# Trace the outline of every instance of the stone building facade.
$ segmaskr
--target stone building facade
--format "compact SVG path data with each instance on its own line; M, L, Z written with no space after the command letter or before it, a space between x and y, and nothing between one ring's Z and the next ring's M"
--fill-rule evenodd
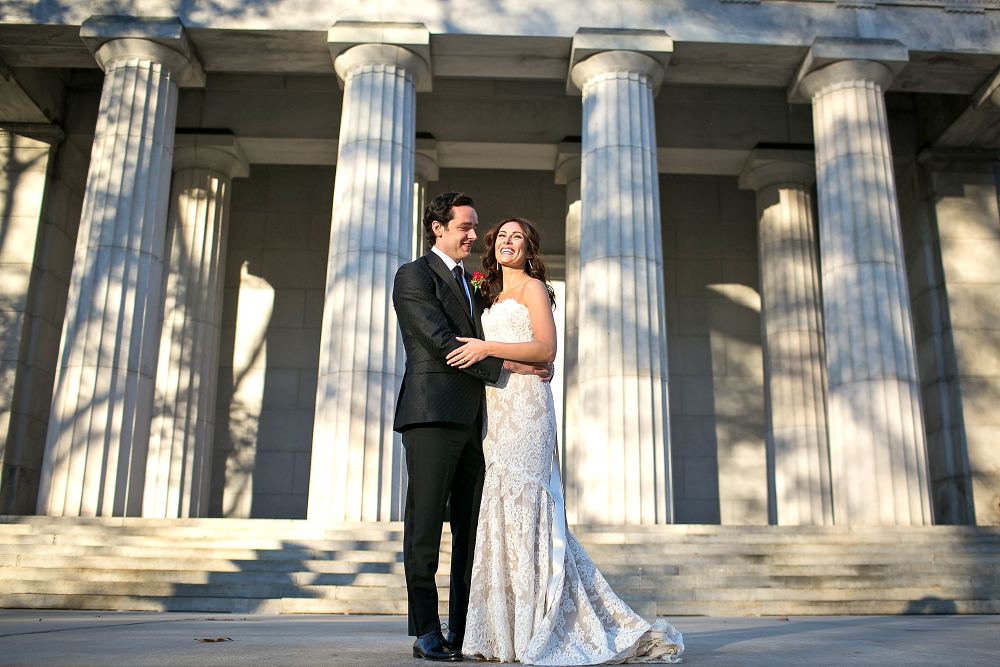
M560 354L557 377L568 510L573 521L621 524L663 523L904 525L1000 523L1000 170L1000 3L990 0L680 0L555 3L451 1L95 2L4 3L0 8L0 513L82 516L265 517L381 521L401 519L404 451L390 426L404 359L389 296L395 267L422 252L416 214L427 195L454 189L472 194L484 226L515 214L536 220L559 299Z

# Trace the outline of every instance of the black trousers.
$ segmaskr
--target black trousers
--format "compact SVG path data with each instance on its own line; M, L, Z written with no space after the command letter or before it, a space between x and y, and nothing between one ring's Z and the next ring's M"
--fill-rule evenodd
M410 428L401 435L406 451L408 486L404 518L403 553L408 596L409 634L418 637L439 628L438 597L435 576L437 572L445 506L450 501L450 521L453 541L451 567L449 611L449 629L460 638L464 636L478 519L485 467L481 439L481 421L477 418L473 425L437 424Z

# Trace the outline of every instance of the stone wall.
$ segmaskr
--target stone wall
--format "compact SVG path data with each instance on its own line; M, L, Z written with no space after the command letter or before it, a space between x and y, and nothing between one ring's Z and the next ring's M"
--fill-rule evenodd
M754 192L738 191L735 177L667 175L660 178L665 251L670 382L671 437L676 522L683 523L762 524L768 521L763 384Z
M210 512L215 517L305 518L325 275L334 175L332 168L254 165L249 178L234 180L227 255Z

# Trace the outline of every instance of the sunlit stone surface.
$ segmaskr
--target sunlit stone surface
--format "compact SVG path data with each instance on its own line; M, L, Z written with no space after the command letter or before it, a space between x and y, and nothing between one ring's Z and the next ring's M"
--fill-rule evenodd
M927 524L931 522L924 427L905 265L900 234L900 223L883 92L893 77L889 68L877 61L849 60L833 63L806 76L800 88L812 101L815 142L826 353L829 388L829 434L835 522L846 524Z
M169 253L155 395L143 498L143 516L172 518L205 516L207 512L216 400L223 284L231 181L233 176L246 176L249 168L236 140L231 136L179 135L173 161L174 172L167 235Z
M769 466L774 488L774 515L778 525L830 524L833 520L827 433L822 314L815 239L812 188L815 177L812 153L801 151L756 150L741 176L741 184L756 191L758 218L758 240L762 311L762 341L765 351L764 375L767 398Z
M411 258L413 242L415 111L415 86L428 73L426 62L415 53L391 44L364 44L350 48L336 58L335 67L345 86L330 241L320 354L308 506L308 518L343 520L386 520L402 518L402 448L400 438L392 429L396 394L403 375L404 356L391 300L392 281L397 267Z
M610 51L591 56L574 67L571 78L583 94L583 117L578 320L578 355L579 429L575 448L580 455L568 461L567 476L587 479L586 492L578 495L578 520L614 523L669 523L672 519L663 266L653 102L653 92L664 75L660 62L638 52Z
M98 49L95 57L106 71L64 326L37 507L43 514L92 516L137 515L141 510L161 312L163 257L180 68L189 63L180 52L151 41L130 38L109 41Z

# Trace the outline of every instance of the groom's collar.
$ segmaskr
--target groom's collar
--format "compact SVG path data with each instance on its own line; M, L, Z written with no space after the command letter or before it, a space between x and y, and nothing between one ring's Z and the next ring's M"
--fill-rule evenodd
M464 273L464 266L462 262L456 262L450 257L436 246L432 246L430 250L443 260L450 273L453 270L455 266L462 266L463 271Z

